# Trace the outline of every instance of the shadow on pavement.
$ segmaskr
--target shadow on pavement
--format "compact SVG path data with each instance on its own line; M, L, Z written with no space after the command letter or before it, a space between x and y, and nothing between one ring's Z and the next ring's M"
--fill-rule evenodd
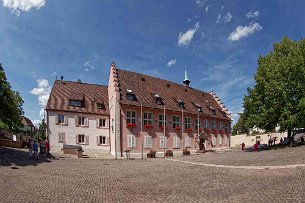
M1 146L0 149L0 167L3 166L12 166L12 169L18 169L17 165L18 166L24 167L25 166L36 166L42 163L49 163L53 161L46 159L46 157L45 156L41 156L40 155L39 160L34 159L30 159L29 156L28 151L24 151L20 149L5 147Z

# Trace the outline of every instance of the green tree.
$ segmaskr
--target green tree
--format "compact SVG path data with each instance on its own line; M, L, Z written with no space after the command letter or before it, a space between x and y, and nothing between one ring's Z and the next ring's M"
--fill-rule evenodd
M22 126L21 119L21 115L23 114L23 110L22 106L23 104L23 100L22 98L17 91L12 91L11 88L10 84L7 80L6 75L2 66L2 64L0 64L0 115L0 128L5 130L14 131L18 130L18 127Z
M253 88L248 88L248 93L244 97L244 117L243 117L245 124L248 128L254 126L270 131L274 130L278 124L281 132L288 130L288 137L290 137L292 129L301 127L305 127L305 45L305 40L295 41L289 39L285 36L280 43L275 43L273 50L267 56L259 56L257 72L254 77L256 83Z
M46 124L44 119L43 118L40 124L39 122L38 137L39 138L43 140L47 139L46 138L46 131L45 133L46 129Z
M235 125L233 126L232 135L237 135L239 133L249 133L249 129L246 125L245 127L244 118L242 117L244 117L242 113L241 112L239 119Z

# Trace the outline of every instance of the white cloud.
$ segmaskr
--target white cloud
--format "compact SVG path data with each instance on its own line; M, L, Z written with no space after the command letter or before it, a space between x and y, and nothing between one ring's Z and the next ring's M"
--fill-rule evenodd
M199 28L200 27L199 22L197 22L194 27L195 28L191 28L184 33L180 32L178 38L178 45L181 46L188 46L191 41L192 40L195 33Z
M41 120L32 120L33 125L38 128L39 128L39 124L41 123Z
M46 2L46 0L2 0L3 2L3 6L6 7L7 7L12 10L12 14L16 14L18 16L20 15L20 11L23 11L28 12L33 8L39 9L45 6Z
M222 5L221 8L222 11L224 9L224 5Z
M189 18L188 17L187 22L190 22L191 20L191 18Z
M31 72L32 76L35 78L37 78L37 76L35 72Z
M57 76L57 72L53 72L50 76L52 77L56 77Z
M39 113L41 118L43 118L44 113L44 109L47 104L48 99L50 94L51 88L49 85L49 84L48 80L44 79L39 79L37 80L38 86L34 88L29 92L32 94L37 96L39 104L41 107L40 113Z
M216 23L219 24L217 23L224 22L225 24L231 21L232 20L232 16L229 11L225 16L222 17L221 14L218 15Z
M210 5L207 5L205 9L206 12L208 12Z
M259 15L259 11L254 11L256 12L253 11L251 11L245 15L247 16L245 17L250 18L257 18Z
M85 71L88 72L90 70L94 70L94 66L92 65L91 65L90 61L86 61L84 64L85 68L86 66Z
M201 7L205 6L206 1L202 0L196 0L196 3L197 7Z
M237 41L249 35L255 33L253 32L258 32L263 29L262 28L259 23L252 23L248 26L239 26L229 35L228 40L233 41Z
M171 59L167 64L167 66L171 67L172 66L176 64L176 59Z

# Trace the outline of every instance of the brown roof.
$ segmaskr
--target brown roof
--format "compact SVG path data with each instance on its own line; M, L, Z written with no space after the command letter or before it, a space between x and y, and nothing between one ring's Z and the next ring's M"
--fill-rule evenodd
M26 117L22 116L22 121L20 122L22 122L24 126L34 126L31 120Z
M222 119L231 120L224 112L221 107L216 101L210 93L209 93L169 81L158 78L124 70L117 69L121 98L120 103L123 104L140 106L141 104L146 107L157 108L162 109L165 107L162 105L157 105L154 95L160 96L164 103L167 110L177 111L181 111L178 104L180 99L184 104L185 109L183 110L187 113L197 114L198 106L202 107L203 112L207 116ZM127 100L127 89L131 90L136 97L137 101L131 101ZM214 115L213 110L215 110L216 115Z
M83 113L87 113L98 114L109 115L108 94L108 90L107 86L102 86L102 85L82 83L78 82L64 81L56 80L54 83L48 102L46 108L48 110L56 110L76 112ZM69 105L70 100L83 100L83 107L75 107ZM106 109L97 109L96 103L103 103Z

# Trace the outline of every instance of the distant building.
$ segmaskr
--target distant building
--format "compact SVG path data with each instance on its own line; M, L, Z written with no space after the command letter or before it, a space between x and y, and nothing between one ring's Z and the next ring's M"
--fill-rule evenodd
M19 130L20 132L16 134L16 141L22 141L27 142L28 140L36 135L35 127L32 122L31 120L24 116L22 116L22 121L23 127L20 127Z

